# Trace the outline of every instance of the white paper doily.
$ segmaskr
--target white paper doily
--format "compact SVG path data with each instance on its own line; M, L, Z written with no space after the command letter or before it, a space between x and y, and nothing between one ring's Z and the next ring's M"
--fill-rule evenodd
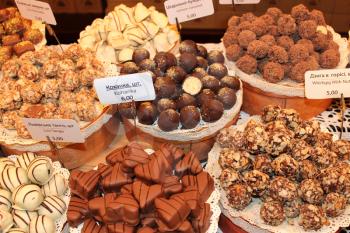
M56 229L56 233L60 233L65 232L67 231L65 230L67 226L66 224L67 222L67 211L70 200L71 194L70 189L68 186L67 190L61 197L65 203L67 208L66 209L65 211L59 219L55 221ZM68 169L62 167L60 163L58 161L52 162L50 158L48 158L52 163L52 165L54 169L54 174L59 174L63 175L63 176L67 182L67 184L69 183L69 179L70 173ZM7 157L15 162L17 159L17 155L11 155Z

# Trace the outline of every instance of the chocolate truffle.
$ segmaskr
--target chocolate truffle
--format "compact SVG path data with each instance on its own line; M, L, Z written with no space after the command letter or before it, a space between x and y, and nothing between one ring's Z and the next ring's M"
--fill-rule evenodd
M285 216L283 206L280 202L276 201L269 201L271 202L266 202L261 205L260 214L261 218L263 219L266 224L274 226L278 226L278 225L282 224L285 219Z
M322 11L315 9L313 9L310 13L310 19L315 20L318 26L319 25L324 25L322 26L326 25L326 20L325 22L324 13L323 15Z
M295 180L299 172L299 165L297 161L290 156L286 154L283 154L278 157L272 162L272 167L276 175L280 176L284 176L289 178L290 179Z
M158 112L162 112L168 109L174 109L175 111L176 107L176 103L172 100L167 98L163 98L159 100L157 104L157 108Z
M236 61L242 56L243 52L242 48L237 44L233 44L229 46L226 49L226 56L228 60L232 61Z
M211 100L208 101L210 102L204 103L201 107L201 111L202 119L206 122L214 122L218 120L222 117L224 111L224 107L222 103L220 101L213 99Z
M214 76L219 79L220 79L227 75L228 74L228 70L226 66L220 63L214 63L210 65L208 70L208 74Z
M157 66L155 62L153 60L149 59L145 59L138 64L140 71L150 71L154 72L156 70L156 66Z
M169 52L160 52L156 54L153 60L154 60L158 68L163 72L165 72L168 68L172 66L176 66L177 64L176 56Z
M222 40L223 43L225 48L227 48L232 45L238 43L238 33L237 33L234 31L226 31L226 32L223 37Z
M293 7L292 6L291 12L291 16L299 23L301 23L301 21L305 21L305 20L309 19L310 15L310 13L306 6L302 4L300 4Z
M243 184L234 184L228 188L228 194L227 192L228 197L229 205L235 209L240 210L242 210L249 205L252 199L251 193L249 192L248 187L247 185Z
M209 74L205 71L207 70L201 67L196 67L198 68L195 68L191 75L192 76L196 77L200 79L201 79Z
M325 212L328 217L336 217L344 213L346 206L347 201L343 194L336 193L332 192L334 193L329 193L326 197L323 204L322 203L322 208L323 208Z
M297 26L295 20L289 15L284 14L279 18L277 22L278 32L282 35L291 35L296 32L297 28Z
M326 35L321 32L316 32L316 34L311 40L314 46L315 50L316 51L320 52L326 50L328 46L329 42L327 35Z
M31 161L31 163L29 164L27 169L28 177L32 182L36 184L43 185L47 183L53 175L54 169L51 160L50 160L46 157L40 156Z
M200 113L198 109L194 106L186 106L182 108L180 112L180 120L183 127L183 128L187 129L191 129L196 127L200 121Z
M248 186L248 190L252 193L252 195L257 197L262 196L268 187L270 179L268 175L258 170L253 170L246 172L243 177L244 181Z
M152 125L156 119L157 117L157 111L155 106L150 102L142 102L138 108L137 112L137 116L140 123L148 125Z
M225 61L225 58L223 54L221 54L223 53L217 50L213 50L211 51L210 51L207 57L207 58L209 65L215 63L222 63L222 65Z
M300 216L299 225L301 225L304 229L305 230L316 230L320 229L324 225L328 224L328 221L324 212L321 207L315 206L317 205L307 204L303 204L300 209Z
M201 90L203 85L202 84L201 80L199 78L192 76L190 76L186 78L182 85L182 87L183 91L193 96L197 95Z
M146 59L149 59L150 58L150 54L148 50L144 48L138 48L134 50L132 57L133 61L137 64L138 64L142 61Z
M215 94L212 90L208 89L203 89L201 93L197 96L197 100L198 106L202 106L203 104L208 102L213 99L216 99L216 95Z
M241 86L239 79L236 77L230 76L226 76L224 77L220 80L222 88L223 87L228 87L235 90L239 90Z
M171 131L177 129L179 125L180 117L178 112L177 112L173 109L167 109L159 114L158 123L159 128L164 131Z
M243 172L247 170L251 167L251 161L249 157L249 153L245 151L241 151L229 148L223 148L225 149L221 150L219 160L219 164L223 169L227 168L231 168L237 170L235 171L239 171Z
M237 60L236 64L239 69L248 74L251 74L256 73L257 69L257 60L253 57L249 55L245 55L243 56Z
M20 209L31 211L33 211L37 209L43 201L44 197L39 186L33 184L29 184L27 185L21 185L16 188L13 192L12 195L12 199L15 206Z
M166 76L171 78L177 83L182 83L182 82L185 78L187 74L186 73L186 72L182 67L178 66L173 66L166 70Z
M226 87L222 87L218 92L218 99L223 105L225 109L229 109L233 107L235 104L237 99L235 91L233 89Z
M257 18L251 22L252 25L250 29L255 33L257 37L263 36L267 31L268 30L267 26L268 26L264 19L260 18Z
M301 38L306 39L310 39L314 37L316 33L317 25L317 23L313 20L308 20L300 22L298 29L299 34Z
M283 64L288 62L289 60L289 56L287 52L283 47L276 45L271 47L268 53L268 56L269 60L278 63Z
M182 53L179 58L179 65L188 73L190 73L197 65L197 60L196 55L195 55L191 53Z
M197 56L197 66L202 68L206 70L208 67L208 61L204 58L200 56Z
M295 44L290 48L289 53L291 63L295 64L299 62L303 61L310 56L308 47L302 44Z
M276 45L277 42L276 41L275 37L271 35L267 34L268 35L265 35L261 37L260 38L259 40L264 42L270 47L274 45Z
M308 160L302 160L299 164L299 168L300 168L299 172L300 178L304 180L305 179L311 179L316 178L319 173L319 171L317 167L312 161Z
M179 50L181 54L184 53L191 53L196 55L198 52L197 48L197 44L193 41L191 40L185 40L180 43L180 45Z
M283 47L286 51L290 51L289 50L294 44L294 43L293 39L288 36L281 36L277 38L277 45Z
M56 227L54 221L50 218L44 215L40 216L39 216L31 220L30 224L29 225L29 232L34 233L40 233L44 232L49 233L53 233L56 231Z
M273 173L273 171L271 163L271 158L267 155L261 154L263 155L257 155L253 163L253 168L256 170L258 170L268 175L272 175Z
M287 178L279 176L277 176L270 182L269 191L269 192L271 196L274 200L283 202L295 200L298 194L297 191L297 184L291 181Z
M220 178L219 176L221 186L224 190L228 190L232 185L241 183L242 182L242 178L239 172L238 172L234 169L230 168L226 168L221 171Z
M207 49L203 46L201 45L197 45L197 49L198 51L197 55L203 58L206 58L208 54L208 53Z
M215 91L218 91L220 87L220 85L221 85L219 80L213 76L208 75L206 76L201 79L203 86L203 88L208 89Z
M247 49L248 45L253 41L256 40L256 34L253 32L249 30L243 30L238 36L238 41L239 45L245 49Z
M191 96L190 94L184 93L177 99L176 103L177 109L180 110L184 107L186 106L193 105L191 106L196 106L196 101L195 97Z
M133 62L125 62L124 64L123 62L120 72L122 74L129 74L138 73L139 69L139 67Z
M136 117L136 104L132 102L127 102L129 103L122 103L117 105L118 111L121 116L130 119L132 119Z
M269 46L264 42L260 40L252 40L254 41L250 42L247 48L247 53L252 56L258 59L260 59L264 58L267 54L269 50Z
M154 85L157 97L160 98L169 98L173 96L175 92L176 88L176 85L174 80L169 77L158 77L155 82Z
M231 17L228 21L228 27L235 27L239 25L240 21L240 17L238 16L234 16L236 15L232 16Z
M263 69L263 78L272 83L276 83L280 81L284 78L284 70L282 66L278 63L273 62L270 62L266 63Z
M278 19L283 13L279 8L275 7L270 7L272 8L268 8L266 12L266 14L270 15L275 21L276 23Z
M320 55L320 66L325 69L332 69L337 67L339 62L340 62L340 56L339 51L333 49L329 49L325 51Z
M314 179L306 179L301 182L298 192L300 197L306 202L311 204L315 204L316 205L321 204L324 198L324 192L321 186L320 182Z

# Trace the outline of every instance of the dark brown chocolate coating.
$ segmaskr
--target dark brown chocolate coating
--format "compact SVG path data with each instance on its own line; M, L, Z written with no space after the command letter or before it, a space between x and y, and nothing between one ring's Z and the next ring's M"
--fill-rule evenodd
M185 40L181 42L180 45L179 49L180 53L191 53L196 55L198 52L197 48L197 44L194 41L190 40Z
M157 108L158 112L160 112L164 111L168 109L172 109L176 110L176 105L175 101L172 100L167 98L163 98L159 100L157 104Z
M136 117L136 104L131 102L127 102L129 103L122 103L117 105L118 107L118 111L121 116L130 119L132 119Z
M207 59L209 64L217 63L221 63L224 64L225 60L225 58L223 54L222 53L222 52L215 50L208 52L208 54Z
M195 55L191 53L182 53L179 58L179 65L188 73L192 72L192 71L197 65L197 59Z
M129 74L138 73L139 71L139 67L135 64L137 63L131 62L124 62L122 66L120 72L122 74Z
M167 132L170 131L177 129L179 125L180 118L179 113L172 109L167 109L159 114L158 123L159 128L162 130Z
M196 106L186 106L182 108L180 112L180 120L183 128L187 129L191 129L196 127L200 121L200 113Z
M236 93L233 89L226 87L222 87L218 92L218 100L222 102L225 109L229 109L233 107L235 104L237 100Z
M197 55L201 57L206 58L208 54L208 53L207 49L203 46L201 45L197 45L198 54Z
M208 102L203 104L201 108L201 112L202 118L205 122L214 122L220 119L223 114L224 110L224 107L222 103L218 100L212 99L214 100L209 100Z
M144 102L139 105L137 112L137 116L140 123L148 125L152 125L155 121L157 117L157 111L155 106L150 102Z
M138 64L140 71L150 71L154 72L156 69L156 64L153 60L149 59L145 59L143 60Z
M236 77L230 76L226 76L224 77L220 80L222 88L223 87L227 87L231 88L235 90L239 90L240 88L240 84L241 86L239 79Z
M214 63L210 65L208 70L208 74L214 76L219 79L220 79L227 75L228 74L228 70L227 70L226 66L220 63Z
M208 74L205 69L201 68L203 67L198 67L196 68L195 68L191 75L192 76L196 77L200 79L201 79L206 76L208 75Z
M177 109L180 110L184 107L186 106L193 105L191 106L196 106L196 98L189 94L185 93L184 93L177 99L176 103L177 105Z
M202 68L206 70L208 67L208 61L204 58L200 56L197 56L197 66Z
M197 100L198 106L202 106L204 103L208 102L213 99L216 99L217 97L213 91L209 89L203 89L201 93L197 96Z
M158 77L155 82L154 85L155 90L156 92L157 98L171 98L174 94L176 89L176 85L174 80L173 80L169 77Z
M149 59L150 58L150 54L148 50L144 48L138 48L134 50L132 57L133 61L137 64L138 64L145 59Z
M177 65L177 61L175 56L171 53L167 52L160 52L155 55L154 60L157 65L158 68L163 72L165 72L168 68L172 66L176 66Z
M204 89L209 89L214 91L215 92L219 90L221 84L219 80L213 76L207 75L209 76L206 76L201 79L203 86Z
M167 69L166 74L166 76L172 78L175 82L180 84L185 78L187 74L185 70L182 67L178 66L174 66Z

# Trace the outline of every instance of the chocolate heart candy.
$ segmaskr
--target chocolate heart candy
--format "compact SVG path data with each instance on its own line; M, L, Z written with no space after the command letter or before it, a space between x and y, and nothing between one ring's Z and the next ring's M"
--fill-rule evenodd
M210 211L210 206L208 203L204 203L203 207L202 207L200 215L196 218L197 219L192 220L192 225L195 231L196 232L201 233L205 233L209 227L210 223L210 218L212 214L211 209Z
M191 209L191 215L194 217L198 217L200 213L201 207L201 206L203 203L201 196L196 187L190 186L184 190L184 192L173 195L172 197L179 197L186 201L186 202Z
M163 181L162 185L164 194L167 196L177 193L181 192L183 188L183 187L178 177L174 176L166 176Z
M125 151L124 161L122 162L124 171L127 172L132 172L135 166L136 166L139 164L144 164L148 162L149 160L149 156L140 145L134 142L135 143L131 143L125 148L124 153Z
M144 183L140 181L135 181L132 186L133 194L136 199L139 203L141 209L145 209L148 208L153 205L155 199L161 196L162 194L162 186L158 184L149 186Z
M201 165L200 162L195 154L191 151L185 155L182 160L179 161L176 166L175 170L177 175L180 176L186 175L189 174L195 175L200 173L203 170Z
M91 218L86 220L85 219L83 227L81 231L81 233L108 233L107 228L106 226L100 224L96 224L98 223L93 219Z
M195 232L190 222L188 221L184 221L181 225L177 230L178 232L185 233L193 233Z
M72 196L70 200L70 201L67 212L67 220L71 228L72 227L76 227L82 223L88 215L88 201L79 197L75 196Z
M108 193L103 196L105 197L99 197L89 200L88 205L89 210L91 214L97 221L102 222L113 222L113 219L108 219L108 217L106 214L106 203L108 203L116 199L117 198L117 194L113 193Z
M108 154L106 158L106 162L111 165L113 165L118 162L121 163L124 161L124 149L127 147L120 147L122 148L118 148L110 153L111 154Z
M214 182L210 175L207 172L203 171L202 172L195 176L189 175L183 177L182 180L183 185L186 187L192 186L196 187L200 194L203 201L204 202L209 198L214 189Z
M137 231L137 233L154 233L158 232L154 229L149 227L141 227L143 228L139 228Z
M73 170L75 171L71 172L69 183L70 188L72 193L82 198L89 199L93 197L96 192L100 177L100 173L96 170L92 170L87 172L83 172L78 170Z
M164 147L168 149L171 153L175 161L178 161L183 158L184 154L183 150L176 146L172 144L168 143L164 143L161 147L161 148Z
M122 194L114 200L110 202L106 203L106 215L109 219L113 219L115 223L116 222L124 222L128 224L128 225L135 226L139 223L139 204L131 194Z
M164 198L157 198L155 201L155 205L159 218L166 226L170 231L173 231L180 227L183 221L187 218L191 211L190 207L188 206L184 200L178 197L174 197L170 199L169 200Z
M113 167L110 165L108 165L100 163L98 166L97 172L98 171L99 171L102 178L104 178L112 172Z
M109 224L107 225L108 233L134 233L135 229L133 226L130 226L126 224L122 223L118 223L114 224Z
M123 194L132 194L133 190L132 192L132 184L127 184L123 186L120 191L122 195Z
M132 183L132 180L127 173L125 173L122 169L123 165L120 163L116 163L113 167L112 172L103 179L102 180L102 186L105 192L119 192L119 191L123 185L127 184Z

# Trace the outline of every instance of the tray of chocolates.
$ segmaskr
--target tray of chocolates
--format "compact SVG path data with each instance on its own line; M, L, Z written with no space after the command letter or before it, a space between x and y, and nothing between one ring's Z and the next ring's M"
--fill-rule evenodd
M294 109L282 109L277 106L267 106L262 117L255 116L248 119L240 125L223 130L218 134L217 141L209 155L207 170L214 177L216 187L221 193L221 205L225 216L248 232L257 229L263 232L304 232L317 230L322 233L335 232L341 227L347 227L350 223L350 219L346 216L350 213L349 202L349 171L350 142L340 139L325 130L319 122L313 120L303 121Z
M60 162L53 162L48 158L43 156L39 156L32 152L28 152L20 155L12 155L7 158L0 158L0 231L16 233L20 232L43 233L41 232L56 233L67 231L66 224L66 213L70 198L70 192L68 184L69 176L69 171L61 166Z
M106 164L99 164L95 170L83 172L78 170L71 173L69 185L73 194L68 207L67 217L72 233L109 232L217 232L217 223L221 211L217 204L219 197L215 189L213 180L208 173L204 171L199 161L192 151L185 154L181 149L169 144L163 144L161 148L155 151L142 148L137 142L132 142L128 145L112 152L106 158Z

